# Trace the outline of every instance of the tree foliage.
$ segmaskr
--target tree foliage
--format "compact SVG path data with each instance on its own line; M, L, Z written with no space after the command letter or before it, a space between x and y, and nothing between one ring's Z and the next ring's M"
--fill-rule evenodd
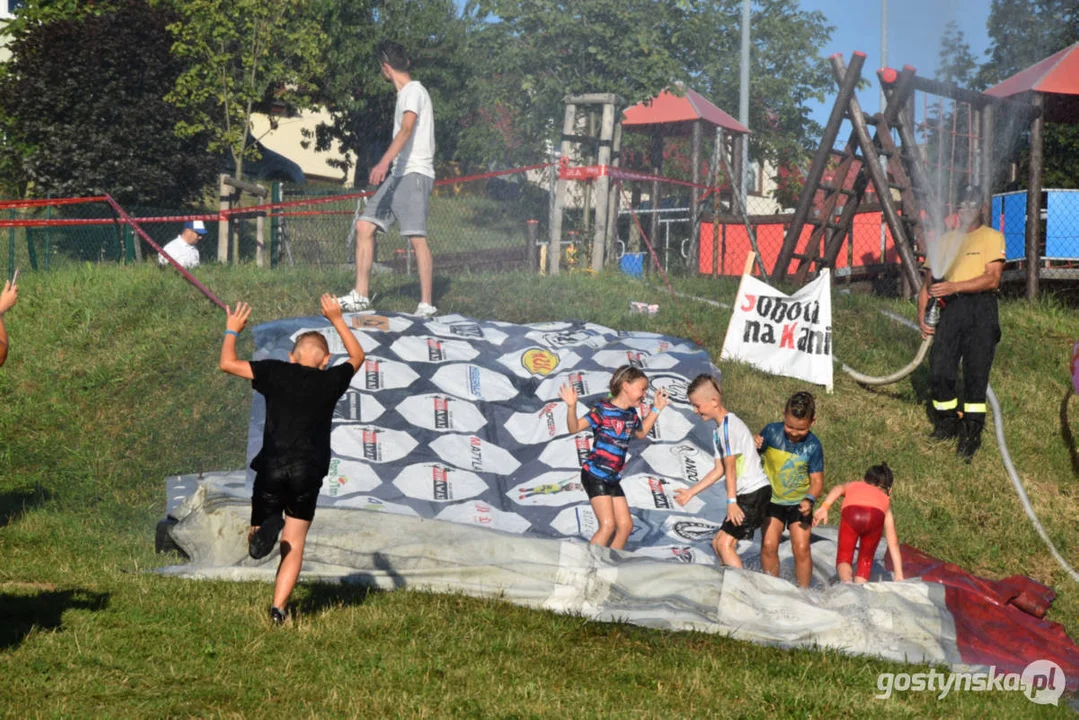
M205 140L193 134L181 140L172 131L185 115L163 100L184 68L169 52L168 24L176 19L172 12L138 0L107 5L70 3L31 3L8 28L10 59L0 70L0 118L5 138L3 146L3 176L12 191L34 195L73 196L109 193L123 203L171 206L198 197L215 168L205 153Z
M1079 41L1079 3L1074 0L993 0L988 25L991 44L987 52L988 60L978 71L977 82L981 88L996 84L1037 62ZM1045 187L1079 187L1079 164L1074 160L1079 154L1079 117L1072 123L1046 123L1044 127L1043 151L1044 155L1043 182ZM1013 139L1006 136L1019 134L1014 121L1004 116L998 124L998 144ZM1026 166L1029 161L1029 138L1024 134L1017 138L1019 166ZM1016 187L1026 187L1027 177L1022 173Z
M412 62L411 75L425 86L431 96L435 115L436 163L443 164L455 158L459 131L474 107L466 88L474 71L472 61L466 50L466 25L453 0L320 0L315 9L328 37L322 57L325 72L318 87L316 99L328 108L333 120L315 130L314 149L325 152L336 140L343 149L356 153L358 166L357 177L365 176L368 169L378 161L391 139L396 96L393 86L382 78L374 51L378 43L385 39L397 41L404 46Z
M255 150L250 140L250 115L257 108L269 109L274 104L301 109L311 106L312 91L322 73L321 55L326 37L313 10L315 0L174 0L180 19L169 26L174 38L172 53L186 65L166 99L188 113L176 126L176 131L182 138L208 133L210 150L230 153L235 163L237 177L242 177L244 159L253 157Z
M577 93L614 92L632 104L652 98L660 91L682 81L732 113L738 104L741 1L655 3L650 0L473 0L467 10L472 22L472 55L488 58L483 75L476 78L476 92L491 119L510 118L515 133L509 139L491 122L472 128L474 146L486 148L491 160L502 160L515 153L533 158L560 133L563 96ZM817 50L828 38L831 30L820 13L801 11L795 0L766 0L756 4L753 20L750 123L752 152L759 158L803 157L816 143L820 129L803 103L809 98L821 99L834 85Z

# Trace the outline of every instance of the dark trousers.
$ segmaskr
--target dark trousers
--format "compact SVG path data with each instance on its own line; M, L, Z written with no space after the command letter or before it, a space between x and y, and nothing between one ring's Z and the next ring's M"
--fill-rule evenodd
M985 421L987 389L990 371L1001 335L996 293L973 294L962 294L948 298L935 334L930 356L930 387L935 420L939 426L958 427L959 411L963 412L964 431L980 433ZM964 392L963 405L959 404L956 387L961 363L964 380Z

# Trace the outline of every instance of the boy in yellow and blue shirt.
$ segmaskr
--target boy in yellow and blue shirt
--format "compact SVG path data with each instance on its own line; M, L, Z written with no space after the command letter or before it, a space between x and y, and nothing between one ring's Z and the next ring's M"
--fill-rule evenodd
M756 439L758 448L761 452L763 468L771 483L772 493L762 539L761 560L763 571L777 577L779 569L778 546L784 530L789 529L797 583L802 588L809 587L812 574L810 543L813 506L823 487L824 456L820 440L809 430L815 421L815 401L811 394L803 391L793 394L786 403L783 421L767 425Z

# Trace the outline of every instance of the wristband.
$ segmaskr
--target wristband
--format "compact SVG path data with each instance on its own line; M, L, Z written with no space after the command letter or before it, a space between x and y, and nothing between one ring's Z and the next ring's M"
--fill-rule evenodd
M728 505L735 504L737 503L737 498L729 498L728 497L727 502Z
M806 493L804 497L805 500L809 500L812 504L816 502L816 498L812 494Z
M240 334L236 331L229 329L225 330L225 335L232 335L238 338Z
M664 406L664 408L656 408L653 404L652 408L652 412L658 416L662 411L666 406Z

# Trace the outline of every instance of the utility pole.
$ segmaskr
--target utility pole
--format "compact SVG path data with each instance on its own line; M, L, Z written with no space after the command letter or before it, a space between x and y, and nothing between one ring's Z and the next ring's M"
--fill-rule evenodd
M743 0L742 15L741 43L740 78L739 111L739 121L744 127L749 128L749 95L750 67L750 34L751 0ZM742 162L738 171L741 175L738 185L742 201L742 207L746 209L746 180L749 158L748 135L743 135L741 141L743 145L741 156Z

